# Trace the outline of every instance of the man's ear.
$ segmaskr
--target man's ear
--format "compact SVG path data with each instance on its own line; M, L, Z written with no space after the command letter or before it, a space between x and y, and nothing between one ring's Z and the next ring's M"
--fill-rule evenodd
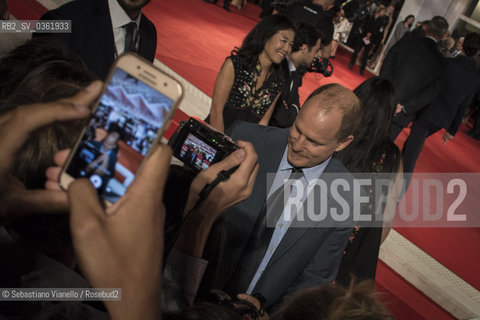
M309 48L307 44L303 44L300 48L300 51L303 53L301 54L305 54L309 52Z
M353 141L354 137L353 135L349 135L348 137L342 140L335 150L335 152L338 152L344 149L345 148Z

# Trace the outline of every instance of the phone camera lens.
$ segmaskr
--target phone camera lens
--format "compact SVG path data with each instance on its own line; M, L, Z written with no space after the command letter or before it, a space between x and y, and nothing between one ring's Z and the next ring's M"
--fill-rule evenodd
M164 86L166 87L168 85L165 81Z
M138 71L141 67L139 66L137 66Z

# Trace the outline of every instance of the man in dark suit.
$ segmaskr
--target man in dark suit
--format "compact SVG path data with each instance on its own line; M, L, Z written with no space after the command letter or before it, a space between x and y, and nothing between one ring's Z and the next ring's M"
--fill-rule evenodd
M478 87L478 79L475 70L475 63L472 57L478 54L480 47L480 35L476 33L470 33L465 38L461 54L454 58L447 59L447 63L446 74L448 75L445 87L435 100L422 111L413 122L410 133L405 143L403 151L403 163L405 172L413 172L414 170L416 161L423 147L425 140L430 136L443 128L446 130L443 138L445 142L453 138L456 133L465 114L473 98Z
M402 111L395 115L392 125L391 139L395 140L398 135L414 118L416 114L436 98L444 86L447 76L445 72L446 62L439 50L437 42L445 36L448 30L448 23L443 17L435 16L428 24L428 29L425 37L417 38L408 33L396 44L389 51L385 59L380 72L380 76L391 80L396 90L398 96Z
M114 59L124 52L131 51L136 52L151 62L155 59L156 41L156 30L154 24L140 11L150 0L135 1L131 0L75 0L64 5L43 15L41 19L46 20L72 20L72 33L41 34L41 36L51 36L65 43L75 53L80 56L90 70L96 74L100 79L104 80Z
M351 227L324 220L315 222L311 220L302 223L298 212L282 201L279 206L274 203L269 207L270 200L291 181L292 174L299 174L296 181L302 183L303 191L299 204L307 205L307 198L314 194L311 188L320 180L330 187L333 181L341 175L350 175L345 167L337 160L332 157L333 153L346 147L353 139L353 133L360 115L360 104L357 97L349 90L337 84L329 84L318 89L312 93L303 106L293 126L289 129L272 128L242 122L233 129L232 138L252 142L258 155L259 170L251 197L226 211L227 237L219 274L218 287L233 295L244 292L249 294L260 293L266 298L265 307L270 310L279 304L287 295L303 289L329 283L335 278L342 254L351 231ZM338 208L338 204L331 198L324 204L329 208ZM313 197L313 204L317 206L320 202L318 197ZM295 216L295 221L288 220L289 214ZM300 194L300 189L295 189L296 197ZM351 197L346 201L352 207ZM288 200L292 200L293 188ZM274 217L268 214L270 210Z
M307 67L312 64L314 58L320 54L322 33L314 26L305 22L298 22L294 43L291 54L283 60L281 64L285 77L285 81L281 96L278 100L272 115L269 125L282 128L286 128L291 126L295 120L300 106L298 89L302 84L302 79Z

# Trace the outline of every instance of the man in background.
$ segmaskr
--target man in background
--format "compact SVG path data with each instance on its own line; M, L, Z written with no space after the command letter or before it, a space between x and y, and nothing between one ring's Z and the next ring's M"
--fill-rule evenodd
M462 46L462 51L458 56L452 59L447 59L447 63L446 74L448 75L445 87L433 102L426 107L416 118L413 122L410 133L405 143L403 150L403 164L405 172L413 172L415 167L416 161L422 149L426 139L441 129L447 130L443 136L444 142L452 139L458 130L463 117L466 113L478 88L479 80L475 71L475 63L472 57L478 54L480 47L480 35L476 33L471 33L466 36Z
M316 27L309 23L303 22L298 22L293 48L291 53L282 62L282 67L285 77L285 82L281 96L278 100L271 118L269 125L282 128L290 127L294 122L299 110L300 105L298 88L302 85L302 79L306 71L306 67L311 65L315 57L320 56L321 44L321 38L322 34Z
M114 60L124 52L135 52L152 62L155 58L156 42L156 30L154 25L142 12L142 8L150 2L150 0L75 0L45 14L40 19L45 20L72 20L72 33L62 33L40 34L44 36L51 36L63 42L84 61L88 68L97 75L100 79L104 80Z
M448 23L443 17L435 16L428 24L425 37L418 38L411 33L407 33L400 41L391 48L386 57L380 71L380 76L387 79L391 80L398 95L401 111L395 115L392 125L391 138L394 141L401 131L415 118L416 114L432 102L439 95L445 84L447 76L445 72L446 62L438 47L437 42L445 37L448 31Z

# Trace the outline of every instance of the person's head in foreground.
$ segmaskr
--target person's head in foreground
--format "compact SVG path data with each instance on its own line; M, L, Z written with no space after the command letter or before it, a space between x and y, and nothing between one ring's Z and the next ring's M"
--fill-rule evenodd
M327 286L308 289L295 296L280 312L282 320L295 320L299 319L306 320L392 320L394 319L385 306L377 300L377 294L375 291L373 283L369 281L364 281L354 285L353 280L347 289L340 286L327 285Z

